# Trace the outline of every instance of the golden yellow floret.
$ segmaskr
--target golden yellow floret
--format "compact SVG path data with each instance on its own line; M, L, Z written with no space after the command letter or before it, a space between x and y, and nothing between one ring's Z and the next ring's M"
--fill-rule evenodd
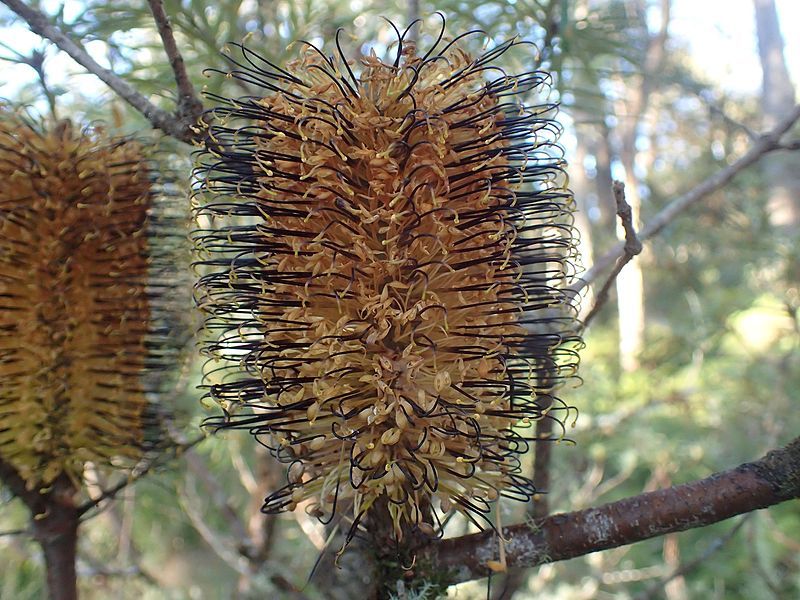
M506 98L543 85L544 73L488 77L487 64L518 42L510 41L476 59L454 43L423 56L402 39L394 63L365 55L357 66L308 46L284 71L244 48L236 75L267 88L264 98L227 99L214 113L222 122L211 126L198 214L216 217L217 228L201 231L196 238L211 272L199 281L200 302L216 335L205 351L225 364L211 375L209 393L228 410L217 426L249 429L290 466L287 486L267 498L266 511L303 509L327 519L341 503L352 504L356 521L384 497L399 538L405 522L433 532L431 508L486 514L500 494L527 499L535 490L521 474L519 457L529 442L514 427L545 416L553 386L574 370L574 354L565 347L573 305L562 290L574 252L570 226L571 196L563 187L562 160L548 152L554 141L553 105L526 105Z

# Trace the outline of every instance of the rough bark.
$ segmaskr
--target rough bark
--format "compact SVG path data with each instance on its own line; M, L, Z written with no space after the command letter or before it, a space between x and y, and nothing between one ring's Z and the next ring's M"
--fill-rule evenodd
M529 567L568 559L672 533L709 525L742 514L800 497L800 437L784 448L773 451L758 461L744 464L701 480L640 495L601 506L571 513L553 515L537 521L535 526L519 525L503 528L503 534L506 539L506 556L509 567ZM432 577L452 584L484 577L491 573L486 561L496 560L497 540L494 531L486 532L442 541L426 548L416 562L427 565Z

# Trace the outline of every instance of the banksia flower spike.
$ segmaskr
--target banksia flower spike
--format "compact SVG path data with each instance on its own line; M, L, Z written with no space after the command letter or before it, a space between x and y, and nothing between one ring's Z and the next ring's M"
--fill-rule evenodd
M158 255L168 255L176 245L177 217L158 212L166 206L141 143L127 138L110 138L101 126L80 130L64 120L49 129L0 106L0 412L0 460L14 468L30 490L44 490L59 478L68 480L78 489L87 460L99 465L129 466L157 444L162 411L149 395L159 388L158 372L173 360L165 316L173 299L166 293L171 286Z
M531 421L564 413L566 405L551 402L550 391L575 369L573 305L563 290L574 254L571 224L572 198L564 186L563 162L554 141L558 132L554 104L526 104L524 98L546 89L548 75L535 71L510 76L492 64L523 42L509 40L474 58L463 49L466 35L445 43L441 30L438 41L422 53L399 32L396 54L387 62L372 54L348 63L337 38L334 57L307 43L285 70L240 45L230 75L263 90L264 96L218 100L199 171L198 219L214 225L197 231L196 244L204 255L197 295L213 336L204 349L213 360L208 371L208 395L224 407L224 415L209 422L218 428L247 429L288 465L288 484L266 498L265 512L292 510L302 503L307 513L329 520L338 507L352 505L356 524L376 502L386 503L398 539L407 526L433 534L437 509L485 517L499 495L526 501L536 491L522 474L520 458L533 438Z

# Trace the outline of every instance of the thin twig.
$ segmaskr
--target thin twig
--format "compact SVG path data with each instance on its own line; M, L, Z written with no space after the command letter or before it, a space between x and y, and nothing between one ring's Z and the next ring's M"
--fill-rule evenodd
M144 461L127 477L95 498L78 507L78 515L82 516L90 510L99 506L103 501L112 499L120 492L146 475L154 468L164 462L164 455L158 455L151 459ZM177 445L173 447L174 455L178 455L189 450L206 439L207 435L201 435L185 443Z
M33 50L30 56L26 57L23 62L31 67L36 73L38 77L40 85L44 94L47 99L50 113L54 123L58 121L56 101L55 95L50 88L47 82L46 74L44 67L45 54L43 51Z
M0 0L4 4L28 23L31 31L51 41L91 73L95 75L140 113L155 127L177 139L188 143L197 138L191 128L196 122L196 118L190 120L159 108L133 87L114 73L98 64L79 43L72 40L62 31L50 22L49 18L42 12L26 4L21 0Z
M724 535L716 539L709 544L703 552L690 561L681 565L668 575L652 585L634 598L634 600L648 600L651 598L659 596L661 591L666 585L675 579L685 575L704 563L714 554L723 548L738 532L742 527L755 513L747 513L740 521Z
M642 251L642 242L638 239L633 222L633 211L625 199L624 184L620 181L614 180L612 190L616 205L616 211L624 230L625 240L623 247L623 255L618 258L614 268L600 290L596 295L594 305L583 321L583 329L586 329L608 300L610 289L619 274L626 264Z
M294 518L301 530L306 536L310 542L318 551L322 551L325 547L325 543L324 528L316 524L303 512L301 507L299 506L292 514Z
M135 577L139 577L151 585L156 586L160 586L160 582L138 563L132 563L127 566L117 567L112 567L102 563L101 561L93 559L85 555L78 556L77 567L78 574L83 578L92 578L96 577L107 578L120 577L124 578Z
M679 215L728 183L741 171L760 160L766 154L775 150L784 149L779 139L800 119L800 105L796 105L786 118L773 129L758 139L743 156L727 167L722 169L670 203L661 211L640 231L638 236L641 241L646 241L658 234ZM600 274L617 261L625 252L625 242L619 242L607 253L596 261L592 267L585 272L583 276L568 289L573 293L579 293L587 286L599 278Z
M189 518L193 527L212 549L219 558L240 575L248 576L247 559L238 549L237 545L232 538L225 537L219 532L211 529L206 520L196 500L196 496L182 487L178 491L178 501L184 512Z
M205 520L202 509L196 499L198 495L195 483L187 474L185 481L186 485L178 490L179 502L195 529L218 556L232 569L242 577L248 579L255 573L252 567L257 566L260 573L265 573L273 585L284 592L286 598L306 599L307 597L293 584L276 570L273 564L266 560L254 556L253 544L238 517L223 508L221 512L228 525L228 531L233 530L233 536L227 536L211 528Z
M201 484L205 493L202 495L210 500L219 515L226 521L226 530L233 534L234 539L240 540L240 554L248 558L253 555L252 542L244 524L229 501L230 495L211 472L205 463L197 454L190 453L185 456L187 469L186 480L187 485L191 485L192 489L196 489L196 481Z
M247 464L242 454L240 444L241 443L235 442L230 445L230 456L231 462L237 474L242 487L247 491L250 496L256 495L258 491L258 483L253 472Z
M32 531L28 528L24 529L18 529L12 530L0 531L0 537L8 537L22 535L32 535Z
M722 109L710 100L705 99L703 94L700 94L700 98L706 101L710 114L718 116L731 127L742 130L749 139L755 142L759 137L757 133L745 124L731 117Z
M148 0L155 22L176 81L178 93L178 113L181 118L198 119L203 111L202 101L197 94L188 76L183 58L176 44L173 29L164 7L163 0Z

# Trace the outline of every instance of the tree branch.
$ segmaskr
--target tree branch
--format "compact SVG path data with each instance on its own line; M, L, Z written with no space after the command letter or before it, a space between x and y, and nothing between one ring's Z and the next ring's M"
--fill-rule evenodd
M226 524L226 531L232 534L232 539L237 540L239 545L236 550L243 556L249 559L253 553L252 542L244 524L229 501L230 495L208 468L204 461L196 453L186 453L185 458L187 469L185 473L185 481L192 492L196 492L196 484L198 480L204 489L203 495L194 493L192 497L206 497Z
M611 187L614 194L614 201L617 206L617 212L625 234L625 242L622 248L623 255L618 258L617 262L600 290L595 296L594 305L583 321L583 329L586 329L608 300L608 295L615 280L625 266L638 254L642 253L642 243L636 235L636 229L633 224L633 211L625 198L625 184L620 181L614 181Z
M792 111L771 131L761 136L741 158L708 178L685 194L677 198L656 215L639 233L639 240L644 241L649 240L659 233L679 215L712 193L725 186L741 171L760 160L764 155L774 150L783 149L779 139L800 119L800 105L796 105ZM607 253L596 261L592 267L585 272L583 276L570 287L569 291L579 293L588 285L595 281L602 273L624 255L625 242L619 242Z
M177 139L189 143L197 137L190 127L196 124L196 116L177 115L159 108L127 82L95 61L82 46L71 39L50 21L46 15L38 10L27 5L21 0L0 0L4 4L28 23L31 31L51 41L91 73L95 75L140 113L156 128Z
M586 329L608 300L610 289L619 274L627 263L642 251L642 244L637 236L633 222L633 212L625 197L623 182L614 180L612 188L616 206L616 212L620 219L625 235L625 239L623 247L623 255L617 259L616 265L596 296L594 305L583 321L582 328Z
M178 501L184 512L189 518L193 527L220 559L240 575L246 576L248 573L246 556L238 550L236 542L233 537L228 537L214 530L208 525L195 495L184 489L178 489Z
M640 495L598 507L571 513L554 515L537 521L533 527L526 524L503 528L503 534L506 539L506 559L510 567L528 567L569 559L671 533L709 525L737 515L768 507L800 496L800 436L784 448L770 452L763 458L697 481ZM492 530L480 533L442 541L425 549L416 564L427 564L440 581L443 576L451 584L477 579L491 574L487 562L495 559L496 535Z
M195 122L199 119L203 112L202 100L198 97L186 71L184 61L175 41L173 29L165 10L163 0L148 0L155 22L176 81L178 93L178 114L181 119L189 119Z
M29 489L26 483L13 466L0 459L0 481L10 489L12 493L23 501L31 512L31 533L43 550L49 596L52 600L77 600L77 583L75 565L79 516L74 501L76 491L72 483L64 476L59 477L50 487L49 491L43 492L36 488Z
M146 475L155 467L164 462L164 456L160 454L148 460L144 461L132 471L130 475L98 496L85 503L77 508L79 516L83 516L87 512L92 509L99 506L103 501L112 499L121 491L133 484ZM207 435L203 434L189 441L176 444L172 449L176 456L188 451L198 444L207 439Z
M45 513L32 515L32 528L34 537L41 545L45 559L47 586L51 600L78 600L77 585L76 560L79 519L74 499L77 490L69 479L62 475L52 485L52 490L42 495L46 497L47 508Z

